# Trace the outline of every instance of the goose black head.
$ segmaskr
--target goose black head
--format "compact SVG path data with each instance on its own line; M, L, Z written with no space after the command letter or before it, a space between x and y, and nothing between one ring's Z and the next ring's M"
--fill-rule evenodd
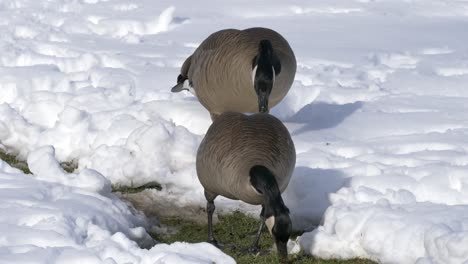
M259 48L258 55L254 59L252 65L253 69L252 74L254 87L258 98L258 102L259 112L265 113L269 111L268 100L275 82L275 76L279 74L281 67L280 63L274 52L271 42L268 40L261 40L259 44Z
M192 93L194 93L193 91L193 87L189 79L181 74L179 74L177 78L177 83L173 88L172 86L171 92L175 93L180 92L184 90L186 90Z
M289 211L285 206L285 210L269 217L266 217L265 224L266 222L267 227L274 239L278 254L280 262L283 262L287 260L287 243L291 235L292 231L292 223L289 215Z
M292 223L289 214L289 210L283 202L280 191L275 178L271 171L263 165L256 165L251 168L250 173L250 181L252 185L256 190L259 193L264 196L263 211L263 216L267 227L274 239L277 249L280 262L287 262L287 244L292 232Z

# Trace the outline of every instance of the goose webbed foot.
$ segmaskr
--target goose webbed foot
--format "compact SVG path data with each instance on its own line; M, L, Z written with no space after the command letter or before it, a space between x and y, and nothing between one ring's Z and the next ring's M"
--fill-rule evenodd
M251 246L251 247L241 250L241 253L246 255L250 254L255 255L259 254L261 250L260 247L256 246L258 247Z
M254 255L259 253L260 251L260 247L258 246L256 247L249 247L247 250L248 253L250 254L254 254Z
M269 249L262 249L259 247L254 247L250 246L252 247L242 249L238 251L239 254L246 255L263 256L271 254L271 250Z
M216 239L213 238L213 239L208 240L208 244L209 243L218 248L219 249L223 249L224 247L224 245L216 240Z

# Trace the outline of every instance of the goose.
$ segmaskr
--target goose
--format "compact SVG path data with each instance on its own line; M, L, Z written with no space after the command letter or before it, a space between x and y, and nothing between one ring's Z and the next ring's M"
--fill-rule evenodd
M282 199L281 194L287 187L295 166L296 157L294 144L287 129L279 119L267 113L259 113L247 115L241 113L225 112L213 121L199 147L196 159L196 169L199 180L204 189L204 194L207 201L208 231L208 242L217 246L219 242L213 237L212 216L215 209L214 199L220 195L230 199L239 200L249 204L263 206L260 214L261 222L260 227L249 251L256 253L259 249L259 241L261 232L265 224L274 239L280 259L287 259L286 245L291 233L292 227L288 209Z
M295 56L287 40L274 30L266 28L256 27L242 30L232 29L225 29L212 34L200 44L193 54L188 57L183 64L175 86L170 91L179 92L185 90L192 92L209 112L213 120L222 113L230 111L246 113L267 112L284 98L289 90L294 80L297 65Z

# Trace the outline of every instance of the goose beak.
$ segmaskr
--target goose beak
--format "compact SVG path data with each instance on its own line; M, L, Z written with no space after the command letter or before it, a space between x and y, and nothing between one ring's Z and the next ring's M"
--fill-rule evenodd
M186 91L190 90L184 87L184 83L178 83L178 84L173 87L172 86L171 92L175 93L180 92L184 90L188 90Z
M287 243L280 241L276 241L277 252L278 252L279 263L288 263L288 259L287 254L288 256L287 249Z
M190 91L191 86L192 86L190 81L189 81L187 77L185 77L181 74L179 74L177 78L177 83L173 88L172 86L171 92L175 93L180 92L184 90Z
M258 96L258 100L259 112L262 113L267 113L269 112L268 103L269 96L268 93L264 92L259 92Z

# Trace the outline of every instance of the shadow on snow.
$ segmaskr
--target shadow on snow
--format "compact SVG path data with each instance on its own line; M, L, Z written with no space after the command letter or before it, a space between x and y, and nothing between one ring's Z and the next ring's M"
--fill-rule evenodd
M308 131L326 129L331 128L336 126L357 110L363 106L363 102L357 102L340 105L336 104L332 104L321 102L316 103L312 103L304 107L293 116L287 120L287 122L302 123L307 124L293 133L295 135Z
M283 195L285 202L291 211L291 215L295 229L308 231L314 229L320 222L325 211L330 205L329 194L334 193L342 187L347 185L349 180L341 171L332 169L323 169L300 166L296 167L290 183Z

